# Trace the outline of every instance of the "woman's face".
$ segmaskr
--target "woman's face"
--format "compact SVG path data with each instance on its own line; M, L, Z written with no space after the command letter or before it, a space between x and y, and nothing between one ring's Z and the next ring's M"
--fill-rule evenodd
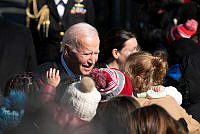
M129 55L138 51L138 44L136 38L132 38L128 40L124 43L124 47L119 51L118 56L119 63L122 64L125 62Z

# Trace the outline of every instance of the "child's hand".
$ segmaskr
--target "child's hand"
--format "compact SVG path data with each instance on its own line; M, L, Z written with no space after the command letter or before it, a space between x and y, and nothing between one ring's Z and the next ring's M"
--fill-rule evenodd
M59 85L60 79L59 70L57 70L54 68L52 69L51 67L46 73L47 83L55 87L57 87Z
M158 92L162 90L164 90L165 87L161 85L157 86L152 86L151 88L153 91Z

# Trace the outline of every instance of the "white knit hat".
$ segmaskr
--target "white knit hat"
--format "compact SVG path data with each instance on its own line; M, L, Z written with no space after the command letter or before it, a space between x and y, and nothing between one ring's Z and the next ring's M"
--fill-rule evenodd
M66 90L61 100L61 103L64 108L66 108L67 112L71 113L72 114L85 121L89 121L95 116L97 107L101 99L101 95L97 90L95 87L95 83L94 82L91 78L87 77L83 77L81 81L72 83Z

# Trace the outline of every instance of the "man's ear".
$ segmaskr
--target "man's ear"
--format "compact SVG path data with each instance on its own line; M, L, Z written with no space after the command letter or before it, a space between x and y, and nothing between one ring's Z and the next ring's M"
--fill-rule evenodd
M119 57L118 58L118 53L119 53L117 49L113 49L112 52L112 56L113 54L114 59L118 59Z
M69 55L71 50L70 49L68 44L65 44L64 47L64 55Z

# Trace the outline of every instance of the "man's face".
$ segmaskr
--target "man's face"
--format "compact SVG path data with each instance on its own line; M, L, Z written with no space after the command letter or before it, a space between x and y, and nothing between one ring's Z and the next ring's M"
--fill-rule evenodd
M120 63L124 63L127 58L129 55L138 51L138 44L136 38L132 38L128 40L124 43L124 47L119 51L119 61Z
M68 65L73 73L77 75L88 75L93 68L98 59L99 49L99 47L100 41L98 36L93 36L95 37L85 37L81 38L80 44L79 48L75 49L76 50L69 55L68 60L70 60L70 64L69 62ZM67 60L66 62L68 62Z

